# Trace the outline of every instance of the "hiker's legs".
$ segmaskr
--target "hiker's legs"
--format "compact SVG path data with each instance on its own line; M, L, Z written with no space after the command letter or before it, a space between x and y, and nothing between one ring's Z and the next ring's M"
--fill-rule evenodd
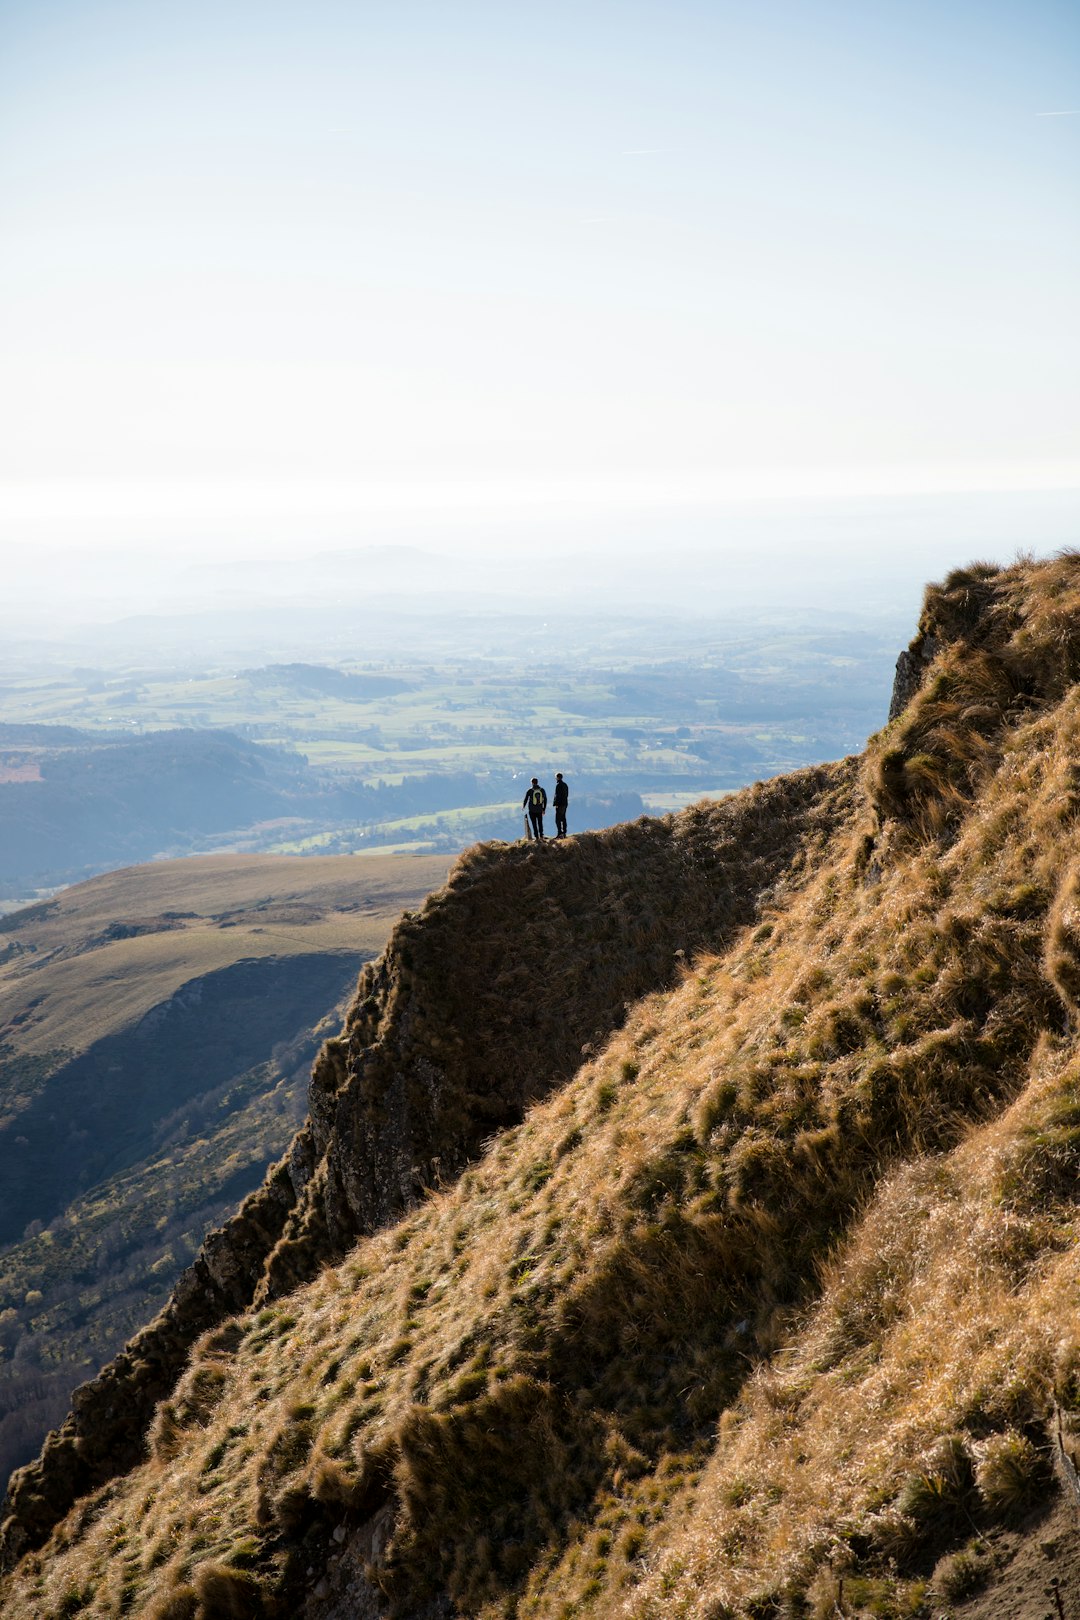
M566 814L565 808L556 807L555 814L557 834L558 837L566 836L567 831Z
M537 841L542 841L544 836L543 831L543 816L542 812L534 811L530 811L530 820L532 824L533 836Z

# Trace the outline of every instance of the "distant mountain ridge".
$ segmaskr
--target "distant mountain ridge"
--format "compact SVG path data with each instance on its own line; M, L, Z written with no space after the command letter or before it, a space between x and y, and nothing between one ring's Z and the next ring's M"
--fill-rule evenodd
M308 692L336 697L348 701L364 703L375 697L392 696L410 689L411 682L390 676L348 672L325 666L302 663L272 665L241 671L242 675L254 685L272 685L285 684L300 692Z
M119 734L82 732L65 726L10 725L0 729L0 750L10 750L0 761L0 900L87 880L98 872L123 865L226 848L253 852L294 835L337 833L349 852L369 844L364 825L480 804L507 786L466 770L418 771L399 782L367 785L316 771L298 751L212 727ZM408 683L305 665L289 665L256 672L277 689L326 694L361 705L378 690L405 689ZM577 827L601 825L644 808L637 792L579 790L573 806ZM485 811L490 831L512 839L520 826L515 806L492 802Z
M183 852L203 837L221 835L256 821L295 814L297 797L306 790L304 762L287 750L272 750L223 731L169 730L140 736L88 735L67 727L7 726L4 743L39 750L38 779L21 782L0 781L0 884L74 882L104 867L146 861L167 851Z
M773 780L719 803L578 838L563 848L481 846L460 859L445 888L403 919L314 1068L309 1119L264 1184L205 1246L164 1312L89 1386L37 1462L14 1477L5 1507L6 1611L18 1616L147 1614L157 1620L356 1616L762 1620L1043 1614L1052 1571L1057 1608L1080 1601L1080 1537L1066 1492L1080 1431L1080 1253L1075 1236L1080 1150L1080 554L1046 563L960 569L927 593L918 633L901 666L894 717L858 758Z

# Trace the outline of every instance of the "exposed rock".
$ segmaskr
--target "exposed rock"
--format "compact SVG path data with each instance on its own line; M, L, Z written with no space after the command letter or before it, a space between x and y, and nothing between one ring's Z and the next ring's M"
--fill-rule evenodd
M887 720L892 721L904 711L921 686L936 650L932 638L920 637L907 648L900 652L897 661Z

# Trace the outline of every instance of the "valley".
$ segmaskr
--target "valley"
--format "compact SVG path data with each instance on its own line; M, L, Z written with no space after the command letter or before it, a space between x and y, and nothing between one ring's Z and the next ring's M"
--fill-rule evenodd
M520 837L520 802L529 776L562 770L572 785L571 827L583 832L736 790L749 782L859 748L884 711L901 627L882 615L776 615L726 627L681 619L571 617L558 622L493 612L447 621L432 614L380 618L361 659L334 648L323 660L244 665L234 653L213 666L162 662L120 637L111 661L92 666L45 654L32 665L12 651L0 665L0 910L113 865L212 851L312 854L407 849L452 855L477 840Z

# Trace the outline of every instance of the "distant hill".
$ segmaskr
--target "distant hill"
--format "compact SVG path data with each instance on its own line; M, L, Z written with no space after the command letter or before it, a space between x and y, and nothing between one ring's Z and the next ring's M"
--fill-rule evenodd
M20 746L12 761L30 757L37 768L31 776L0 772L0 893L30 879L44 885L73 881L105 866L145 861L166 852L185 853L201 839L245 828L253 823L298 814L298 799L314 796L303 759L291 751L255 745L225 731L170 730L135 736L102 738L74 732L69 727L6 726L4 744Z
M268 665L240 672L254 688L281 688L302 694L309 694L363 704L377 698L392 696L411 690L413 683L403 679L382 675L346 672L332 667L302 663Z
M215 849L254 850L279 844L306 853L315 843L328 854L422 840L424 847L457 851L468 839L453 811L460 805L480 807L464 820L476 835L512 839L521 835L520 794L512 804L486 805L489 781L468 771L413 771L398 782L369 785L317 770L294 748L250 742L224 729L165 730L139 735L98 735L61 726L7 725L0 728L0 908L64 884L73 884L111 867ZM643 811L641 796L630 792L601 793L575 790L573 817L576 830L603 825ZM338 690L342 682L368 683L369 677L297 664L256 672L277 688L299 679L351 702L361 698ZM386 679L383 686L408 686Z
M329 1017L332 1027L365 959L377 952L403 906L416 904L446 871L440 858L400 857L210 857L131 868L95 879L0 922L0 1477L34 1454L46 1429L66 1411L73 1386L98 1368L161 1303L209 1229L256 1186L303 1116L309 1067Z

